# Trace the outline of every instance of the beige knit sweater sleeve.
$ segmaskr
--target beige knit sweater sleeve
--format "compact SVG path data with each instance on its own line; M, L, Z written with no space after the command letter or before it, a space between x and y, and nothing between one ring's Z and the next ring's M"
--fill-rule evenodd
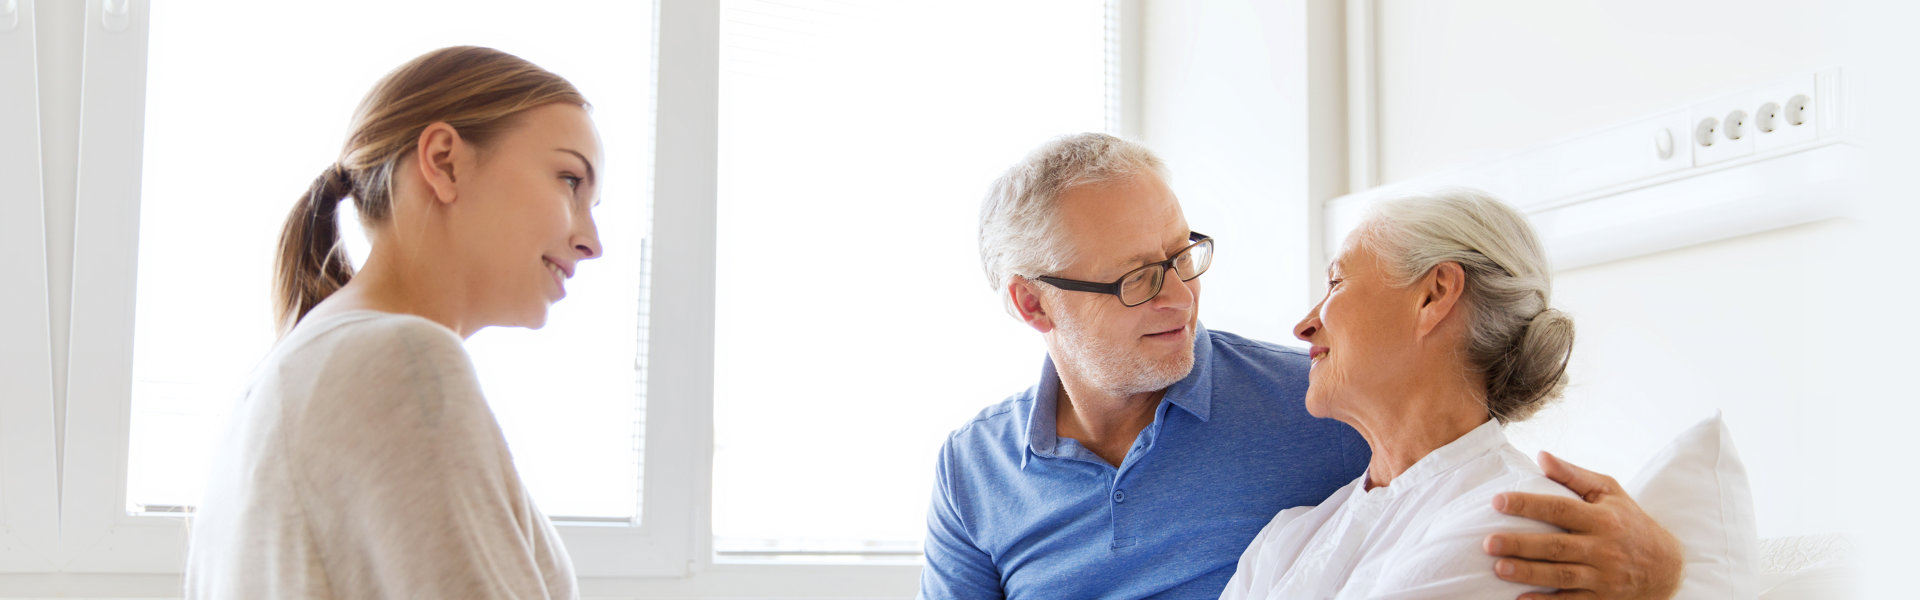
M334 316L311 331L296 331L263 367L234 419L236 432L218 466L194 534L188 578L189 597L418 598L576 598L570 562L549 521L535 509L515 470L507 448L458 337L437 324L415 317L362 312Z

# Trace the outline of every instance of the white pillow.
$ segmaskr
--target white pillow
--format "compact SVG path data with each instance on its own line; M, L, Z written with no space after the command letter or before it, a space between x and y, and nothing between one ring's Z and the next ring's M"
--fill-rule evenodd
M1656 456L1626 488L1631 497L1684 545L1685 566L1684 581L1674 598L1682 600L1735 598L1749 600L1758 596L1758 546L1756 525L1749 480L1719 412L1682 433Z
M1860 571L1853 565L1858 551L1847 536L1835 533L1766 538L1759 542L1759 587L1761 600L1827 600L1864 597L1859 593Z
M1819 565L1788 573L1764 575L1761 587L1765 588L1759 596L1760 600L1833 600L1837 598L1859 598L1860 574L1856 569L1842 565Z

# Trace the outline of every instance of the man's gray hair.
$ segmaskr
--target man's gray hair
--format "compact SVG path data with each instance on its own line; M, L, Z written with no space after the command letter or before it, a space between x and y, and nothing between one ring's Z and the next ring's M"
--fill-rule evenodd
M1458 263L1465 273L1464 300L1468 310L1468 338L1463 349L1467 364L1487 378L1486 401L1489 415L1503 423L1523 420L1562 394L1568 382L1566 368L1575 337L1572 317L1550 306L1551 277L1543 247L1521 213L1478 189L1450 188L1423 195L1388 200L1376 205L1358 230L1379 258L1392 286L1401 287L1414 283L1445 261Z
M1059 231L1057 201L1064 192L1077 186L1127 180L1148 172L1166 180L1165 164L1142 145L1102 133L1083 133L1058 137L1040 146L994 181L981 207L978 244L982 263L991 287L1000 294L1010 314L1018 314L1004 290L1014 276L1031 277L1060 271L1072 262L1075 250Z

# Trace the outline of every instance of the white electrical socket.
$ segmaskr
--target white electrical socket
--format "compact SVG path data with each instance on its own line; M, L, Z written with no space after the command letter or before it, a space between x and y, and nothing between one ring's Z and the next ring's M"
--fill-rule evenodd
M1734 109L1722 121L1722 134L1731 141L1738 141L1746 138L1750 130L1748 113L1740 109Z
M1811 98L1803 94L1791 97L1785 109L1787 122L1791 125L1803 125L1813 120L1810 112Z
M1710 116L1700 119L1695 126L1693 137L1694 141L1698 146L1707 147L1715 145L1720 139L1720 120Z
M1756 128L1759 133L1771 133L1787 125L1781 103L1777 102L1764 102L1758 109L1755 114Z

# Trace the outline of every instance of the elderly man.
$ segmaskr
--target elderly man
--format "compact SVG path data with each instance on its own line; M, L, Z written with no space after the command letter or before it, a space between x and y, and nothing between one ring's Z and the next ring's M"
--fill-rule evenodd
M987 409L951 434L938 457L920 594L921 598L1216 598L1222 591L1247 543L1283 508L1317 503L1364 471L1371 455L1363 438L1339 421L1312 418L1302 405L1309 359L1300 351L1204 328L1198 320L1199 278L1210 264L1213 240L1190 229L1158 159L1139 145L1098 133L1059 138L1041 147L995 182L981 210L980 251L989 280L1012 314L1044 336L1050 353L1037 385ZM1495 501L1496 509L1556 524L1568 534L1497 534L1486 540L1500 578L1575 591L1575 597L1666 598L1679 583L1679 545L1604 476L1550 463L1549 473L1588 501L1510 492Z

